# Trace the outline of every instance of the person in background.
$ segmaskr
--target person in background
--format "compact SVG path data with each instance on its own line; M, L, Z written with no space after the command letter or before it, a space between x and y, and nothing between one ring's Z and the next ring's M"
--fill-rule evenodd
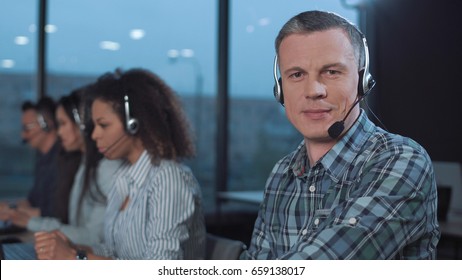
M112 186L112 179L121 162L104 159L96 148L96 144L90 137L90 133L86 133L85 128L92 129L91 118L87 117L89 121L85 122L83 113L85 98L90 93L85 91L86 86L73 91L70 95L60 97L56 111L56 117L58 124L58 132L63 148L68 152L78 152L83 154L78 170L69 173L64 176L72 178L68 183L72 187L60 186L61 189L71 189L68 206L69 224L64 223L57 218L43 217L32 217L21 211L12 211L10 219L15 225L21 226L33 231L47 231L60 230L70 241L85 245L95 245L103 242L103 229L107 195Z
M241 255L241 259L434 259L440 234L436 216L437 192L433 167L427 152L416 142L408 138L385 131L369 120L365 112L357 105L369 92L375 83L369 72L369 59L366 39L354 25L334 13L318 11L308 11L296 15L283 26L275 40L276 54L274 67L275 97L284 107L288 119L302 135L304 139L298 147L275 165L267 181L263 200L255 224L249 249Z
M56 106L54 101L48 97L43 97L35 104L29 101L24 102L22 106L22 131L21 135L23 142L29 144L29 146L38 151L35 164L34 173L34 183L26 199L20 199L13 203L0 202L0 218L5 221L9 219L9 212L10 208L15 208L28 213L31 216L40 216L55 217L60 215L54 211L54 199L57 191L58 163L58 157L61 149L56 130L56 122L54 116Z
M40 232L35 234L35 248L39 259L203 259L205 255L205 226L201 203L201 193L199 185L191 170L180 161L194 155L194 148L189 132L189 128L180 104L171 88L156 75L146 69L133 69L126 72L103 75L96 83L92 90L95 94L92 106L92 118L95 126L92 135L100 152L108 159L121 159L125 161L117 175L114 187L109 194L105 222L105 239L103 245L88 247L72 243L61 234Z

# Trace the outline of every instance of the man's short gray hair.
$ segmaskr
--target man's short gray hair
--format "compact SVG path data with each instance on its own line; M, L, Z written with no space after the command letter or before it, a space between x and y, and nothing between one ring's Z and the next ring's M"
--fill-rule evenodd
M324 31L332 29L340 29L344 31L351 43L353 47L355 55L358 61L358 71L363 67L365 62L364 52L363 35L356 26L344 18L332 12L318 11L305 11L293 17L283 26L275 40L275 44L276 54L279 54L279 48L283 39L292 34L301 34L310 33L318 31Z

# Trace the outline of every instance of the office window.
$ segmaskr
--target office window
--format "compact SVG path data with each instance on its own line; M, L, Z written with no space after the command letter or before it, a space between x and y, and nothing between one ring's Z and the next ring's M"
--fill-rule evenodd
M156 73L175 89L182 101L196 139L197 157L186 162L193 170L201 184L204 194L204 200L213 203L214 152L209 152L214 146L215 122L216 60L216 41L217 9L216 0L201 0L193 1L183 0L161 1L139 0L130 1L114 0L68 0L64 1L48 0L46 35L47 50L46 55L46 94L56 99L69 93L74 89L94 81L100 74L120 68L126 70L135 67L146 68ZM0 147L2 154L0 165L0 175L2 179L2 185L12 185L4 192L11 193L11 189L16 188L6 177L19 181L24 185L20 194L24 195L30 186L33 160L33 153L20 143L20 103L26 99L37 100L35 78L37 45L36 32L38 10L37 5L38 1L17 1L7 0L0 4L3 15L0 19L0 41L8 47L2 47L0 60L1 64L1 124ZM29 182L23 182L26 177ZM19 153L20 157L13 157Z
M186 162L192 168L202 187L206 211L212 211L214 206L215 174L217 47L217 0L184 0L162 1L136 0L132 1L112 0L70 0L64 1L48 0L46 35L47 44L46 63L47 75L46 94L56 99L76 88L93 81L104 72L135 67L147 68L164 78L177 92L181 98L196 137L197 157ZM298 12L310 9L323 9L336 11L356 23L356 10L347 9L336 0L287 1L283 4L275 0L230 1L230 65L229 90L230 94L229 127L229 163L228 190L262 190L266 179L275 162L299 143L301 137L285 118L284 108L274 101L272 93L273 82L272 73L274 50L274 39L282 24ZM37 1L19 1L5 0L0 5L5 14L0 19L0 40L6 46L0 53L1 69L1 111L0 126L3 132L0 136L0 148L5 156L0 162L0 175L3 183L23 192L30 186L33 157L33 152L20 144L20 105L25 99L37 99L35 76L37 45ZM7 177L16 183L7 182Z
M0 199L14 198L23 196L31 186L32 182L34 151L26 145L21 144L21 104L27 100L36 100L37 96L35 84L37 53L36 49L38 37L36 28L38 10L37 1L29 0L30 1L3 0L0 5L1 14L0 21L0 132Z
M249 0L247 1L231 1L230 60L230 107L229 126L230 130L229 149L229 167L228 190L263 190L267 178L273 166L280 158L296 148L302 139L301 135L297 132L286 118L284 108L274 99L273 92L274 81L273 76L274 40L283 24L293 16L303 11L315 9L333 11L347 18L357 24L357 11L346 7L338 0L285 1L269 0Z
M48 20L51 32L48 37L47 66L48 70L47 93L55 98L69 93L73 89L93 81L100 75L108 71L113 71L117 68L124 70L137 67L149 69L164 79L180 96L196 139L197 158L187 161L202 186L204 201L213 203L214 152L209 152L214 148L215 120L216 62L216 41L217 9L215 0L199 0L195 1L183 0L162 1L140 0L129 1L115 0L49 0L49 13Z

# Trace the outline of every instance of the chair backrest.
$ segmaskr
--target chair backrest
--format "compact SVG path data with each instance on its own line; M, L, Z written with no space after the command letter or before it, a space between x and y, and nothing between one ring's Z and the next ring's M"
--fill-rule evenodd
M449 204L447 214L447 222L462 222L462 203L459 202L462 201L462 164L458 162L451 162L433 161L433 166L434 168L437 186L442 187L447 187L451 189L450 194ZM444 194L440 192L440 196Z
M206 259L213 260L235 260L239 259L240 254L246 249L246 245L242 241L230 239L228 238L207 233L206 244Z
M437 193L438 197L437 202L437 218L439 222L446 222L447 220L450 205L452 189L451 187L445 186L437 185Z

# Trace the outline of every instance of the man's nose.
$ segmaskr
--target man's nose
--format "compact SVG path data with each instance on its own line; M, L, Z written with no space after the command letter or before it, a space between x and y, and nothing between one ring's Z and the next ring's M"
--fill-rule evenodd
M324 84L318 80L314 78L308 78L305 83L304 92L305 98L316 99L322 98L326 96L326 89Z

